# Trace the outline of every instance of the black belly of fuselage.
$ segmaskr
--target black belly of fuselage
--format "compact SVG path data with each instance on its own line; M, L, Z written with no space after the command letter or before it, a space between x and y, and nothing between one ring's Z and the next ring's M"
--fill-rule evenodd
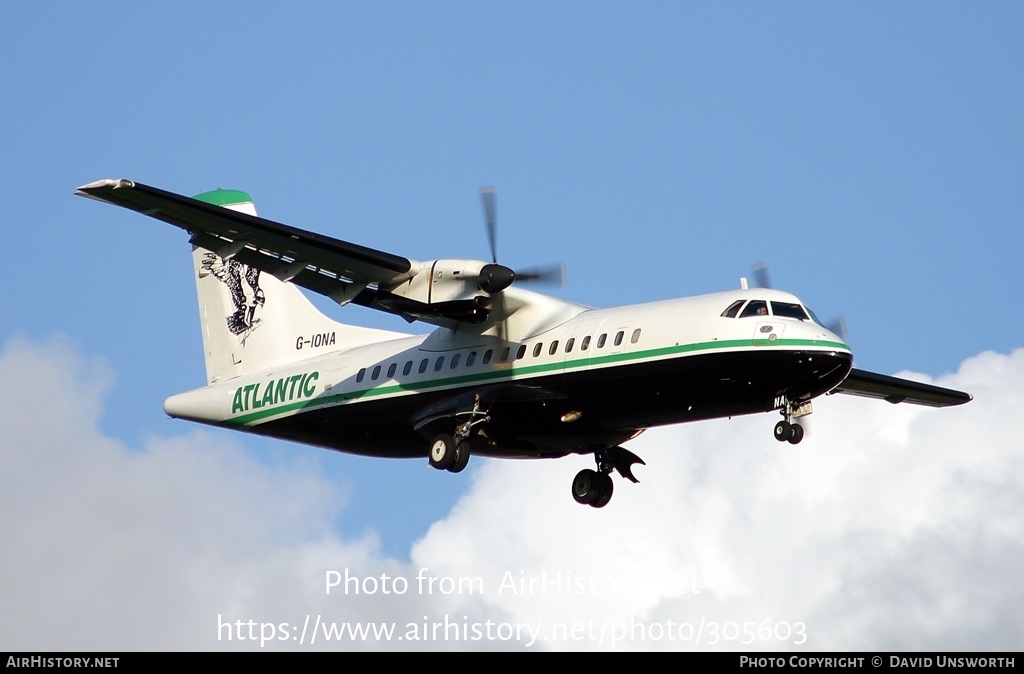
M779 409L785 400L793 402L817 397L835 388L848 374L853 362L849 353L764 349L684 356L654 361L593 368L581 367L503 384L475 385L378 398L355 399L342 404L310 408L303 412L244 428L250 432L355 454L388 457L426 457L431 435L447 423L442 419L415 430L415 424L425 411L456 401L467 407L478 393L491 419L488 423L491 446L473 445L474 453L497 456L554 457L619 444L643 428L700 420L760 413ZM452 418L446 432L453 433L456 421ZM572 413L578 413L577 420L563 420Z

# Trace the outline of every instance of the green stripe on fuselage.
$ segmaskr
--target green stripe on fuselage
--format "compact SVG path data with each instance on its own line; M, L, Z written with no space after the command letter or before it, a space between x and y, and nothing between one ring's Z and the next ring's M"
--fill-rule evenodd
M789 347L813 347L819 349L833 348L849 351L849 347L840 342L798 339L779 339L774 341L762 340L728 340L679 345L668 347L525 366L513 366L508 369L493 369L482 372L441 378L380 386L361 390L323 396L259 410L225 419L223 423L231 425L246 425L266 420L271 417L315 407L338 405L354 400L412 393L427 390L449 388L468 384L513 381L526 376L593 366L602 366L639 360L656 359L713 350L729 350Z

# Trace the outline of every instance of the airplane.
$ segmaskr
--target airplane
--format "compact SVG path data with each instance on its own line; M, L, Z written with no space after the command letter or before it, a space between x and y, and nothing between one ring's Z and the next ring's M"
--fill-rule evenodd
M797 444L805 437L799 419L812 411L812 400L826 394L847 394L934 407L960 405L973 400L967 393L853 368L853 354L838 330L826 327L797 296L763 284L709 294L603 309L586 306L522 288L530 280L550 280L550 270L519 272L497 262L494 190L480 190L493 261L446 259L419 261L261 218L246 192L220 189L189 197L124 179L105 179L77 188L76 194L142 213L185 230L191 238L208 385L167 398L163 408L169 416L355 454L382 457L426 458L432 468L460 473L473 455L503 458L559 458L573 454L594 456L596 468L580 470L571 484L572 497L581 504L601 509L612 499L614 472L635 484L634 466L645 462L622 445L650 427L776 411L783 417L772 429L777 441ZM300 291L300 287L346 305L359 305L435 326L428 334L409 334L340 323L326 316Z

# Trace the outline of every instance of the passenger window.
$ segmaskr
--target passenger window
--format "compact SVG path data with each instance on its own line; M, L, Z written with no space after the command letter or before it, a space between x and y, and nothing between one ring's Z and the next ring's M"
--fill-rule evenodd
M379 378L381 370L381 367L382 366L378 365L373 368L371 376L371 379L375 381Z
M459 363L461 354L455 354L452 358L450 368L452 369L456 369Z
M493 350L488 349L485 353L482 359L482 364L489 364L491 360L493 354Z
M581 343L581 351L585 351L588 350L591 340L591 336L587 335L583 339Z
M466 367L470 367L474 364L476 357L476 352L471 352L467 357L466 363Z
M537 343L534 348L532 354L535 358L539 356L542 350L542 343Z
M413 361L407 361L404 367L403 368L403 376L408 376L410 373L412 369L413 363Z
M607 334L601 334L598 339L597 343L596 348L600 349L604 347L606 342Z
M622 343L624 335L624 331L619 331L616 335L614 341L614 346L620 346Z
M569 338L566 343L565 352L569 354L572 350L575 342L575 338Z
M524 358L526 353L527 348L525 344L521 344L518 349L517 353L516 360L520 360Z
M742 311L741 317L745 317L764 316L768 315L767 303L762 300L751 300Z
M397 369L397 363L392 363L389 367L387 373L387 377L389 378L393 378Z
M633 331L631 338L631 343L634 344L638 343L641 334L641 330L642 329L638 328Z
M502 350L499 358L500 362L507 362L509 355L510 351L510 347L505 346Z
M366 372L366 368L361 368L358 372L356 378L357 383L363 381L365 377Z
M553 355L556 353L558 345L558 340L554 340L551 344L549 349L548 351L549 355Z
M444 362L445 358L444 356L439 356L435 362L434 368L435 372L440 371L443 367Z
M726 309L721 315L723 317L732 318L736 318L742 305L744 304L745 300L737 300Z
M426 372L428 367L429 359L424 358L419 365L418 371L421 375Z

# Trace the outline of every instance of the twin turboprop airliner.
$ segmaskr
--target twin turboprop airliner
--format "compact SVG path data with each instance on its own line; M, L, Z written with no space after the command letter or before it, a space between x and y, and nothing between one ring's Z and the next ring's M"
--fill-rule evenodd
M571 483L575 501L600 509L613 493L612 472L637 483L632 467L645 462L621 445L653 426L776 411L783 417L772 429L776 440L797 444L805 435L798 419L811 411L811 400L821 395L839 393L938 407L964 404L972 399L970 394L853 368L853 355L841 335L823 325L796 295L766 287L748 287L705 295L605 309L593 308L523 289L524 282L548 275L514 270L496 262L493 190L481 191L493 261L454 259L418 261L260 218L248 193L220 189L191 198L124 179L106 179L77 188L80 195L133 210L186 230L191 239L208 385L167 398L163 409L173 417L369 456L426 458L433 468L460 473L474 454L502 458L556 458L574 454L594 456L596 468L581 470ZM435 326L427 335L416 335L354 326L331 320L312 305L299 287L347 304L360 305Z

